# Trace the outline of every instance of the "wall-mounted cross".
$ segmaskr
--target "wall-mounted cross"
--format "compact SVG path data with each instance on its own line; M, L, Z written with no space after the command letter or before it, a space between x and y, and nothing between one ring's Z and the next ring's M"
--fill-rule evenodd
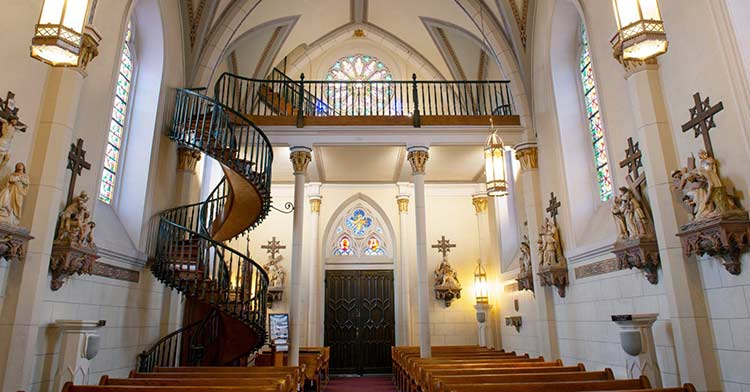
M83 169L89 170L91 168L91 164L85 160L85 156L86 152L83 148L84 140L79 138L76 144L71 144L71 148L68 157L68 162L67 169L70 169L72 173L71 176L69 188L66 205L70 204L73 198L77 177L81 175Z
M267 242L267 245L262 245L261 247L262 249L266 249L267 252L270 256L271 261L272 260L276 259L276 255L280 252L277 252L282 249L286 249L286 245L281 245L280 241L277 241L276 237L274 236L271 240Z
M443 254L443 259L447 259L447 253L450 252L450 248L455 248L457 244L450 244L450 240L447 240L443 235L440 240L437 241L437 244L432 245L432 248L437 249L438 249L438 252Z
M556 217L558 214L558 210L561 206L561 204L558 200L554 194L554 192L551 192L550 196L549 205L546 209L546 210L550 215L550 216L556 224Z
M693 95L695 106L689 109L691 116L691 120L681 126L683 132L693 129L695 138L702 136L706 152L709 156L714 157L709 131L716 126L714 119L714 115L723 110L723 101L711 107L708 96L705 100L701 100L699 92Z
M623 168L627 166L628 170L628 174L626 178L627 183L630 190L639 200L641 195L640 186L645 183L646 179L645 175L638 170L643 167L641 158L643 157L639 146L639 142L634 143L632 137L628 137L628 147L625 151L626 153L626 157L623 161L619 162L619 167Z

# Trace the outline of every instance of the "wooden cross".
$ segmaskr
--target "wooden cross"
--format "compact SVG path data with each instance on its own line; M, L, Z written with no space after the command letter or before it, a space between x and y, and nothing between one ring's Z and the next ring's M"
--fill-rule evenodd
M83 169L90 170L91 164L85 160L85 156L86 152L83 148L84 140L79 138L76 144L71 144L71 148L68 157L68 162L67 169L70 169L72 173L71 176L67 200L66 206L70 204L73 198L77 177L81 175Z
M640 186L646 182L646 177L638 170L643 167L641 159L642 155L641 151L639 147L639 142L634 143L632 137L628 137L628 147L625 151L626 153L626 157L623 161L619 162L619 167L628 167L628 174L626 178L630 191L640 200L641 197Z
M262 249L266 249L267 252L270 256L271 260L274 260L279 252L277 252L281 249L286 249L286 245L281 245L280 241L277 241L275 235L270 242L269 240L267 244L268 245L262 245L261 247Z
M443 259L447 259L447 253L450 252L450 248L455 248L457 244L450 244L450 240L447 240L443 235L440 240L437 241L437 244L433 245L432 244L432 248L439 249L438 252L443 254Z
M691 120L681 126L683 133L693 128L695 137L702 136L706 152L710 157L714 157L712 146L709 133L710 129L717 127L714 120L714 115L723 110L723 101L713 106L710 105L708 96L705 100L701 100L699 92L693 95L695 106L689 109L691 116Z
M554 194L554 192L551 192L550 201L549 200L549 205L546 209L546 210L550 215L550 216L556 224L556 217L558 214L558 209L560 208L561 204L558 200Z

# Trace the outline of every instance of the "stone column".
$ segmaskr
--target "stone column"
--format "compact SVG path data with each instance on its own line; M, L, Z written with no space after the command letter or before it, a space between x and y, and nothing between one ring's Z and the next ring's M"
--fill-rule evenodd
M489 199L486 193L476 193L472 195L472 203L475 208L477 220L477 230L480 254L480 262L485 269L487 276L487 281L489 287L493 282L498 270L496 266L496 261L490 261L489 215L488 210ZM478 304L474 307L477 311L478 329L480 346L487 347L492 347L494 343L494 335L493 337L494 326L493 313L489 304ZM492 288L488 287L488 295L492 294ZM480 312L484 315L480 317Z
M309 280L309 297L308 338L308 344L312 346L321 346L323 342L324 329L323 328L323 313L324 309L323 305L324 297L322 286L324 279L324 268L319 246L319 226L320 210L322 199L320 192L320 183L309 184L311 193L308 197L309 198L311 217L309 227L310 225Z
M303 223L304 213L304 184L307 167L311 160L311 149L307 147L296 146L291 148L290 160L293 166L295 182L294 191L293 233L292 240L291 280L290 301L289 361L288 366L299 366L299 351L303 325L302 320L303 308L302 310L303 295L301 287Z
M84 73L74 68L50 68L46 82L39 122L34 131L28 134L34 136L34 144L31 158L28 163L30 181L29 192L25 202L21 225L29 228L34 239L29 244L26 261L17 263L11 263L8 270L7 285L0 320L4 320L0 329L0 375L3 391L31 390L32 372L35 363L40 326L49 322L42 310L45 294L49 292L50 281L48 271L58 214L63 209L67 192L67 179L66 164L73 133ZM93 175L88 171L82 175Z
M396 293L398 299L396 312L398 319L396 342L396 346L405 346L410 345L411 337L410 297L411 287L410 264L407 259L408 229L408 215L409 195L401 193L396 197L399 211L399 236L397 266L396 270L398 286L401 292Z
M76 385L84 385L93 382L89 378L89 372L91 361L98 353L101 343L101 338L97 331L106 324L105 320L92 321L82 320L57 320L54 325L61 330L61 346L58 360L58 364L53 391L61 391L66 382L71 382Z
M655 59L649 63L625 63L627 85L634 111L638 142L642 151L642 159L647 178L646 189L653 215L665 287L670 307L670 316L681 382L694 384L698 390L720 391L722 387L717 358L712 346L711 324L708 317L698 264L684 257L679 239L675 235L679 230L679 220L686 216L682 206L675 202L671 189L671 171L680 166L671 129L669 125L661 87L658 65Z
M535 300L537 319L537 333L539 340L539 346L540 354L547 358L555 359L559 358L559 349L554 309L553 294L554 287L542 287L537 275L540 256L536 246L539 228L543 220L544 207L541 203L541 194L538 169L538 152L536 142L525 142L514 146L516 157L521 164L520 180L523 185L524 194L519 198L523 200L528 226L529 243L532 244L531 249L535 291Z
M420 357L425 358L431 357L430 313L430 284L429 280L430 274L427 267L427 252L424 179L426 163L429 157L429 148L424 146L412 146L407 149L408 153L407 158L411 164L414 187L415 199L416 235L417 259L417 280L418 312L419 318L417 324L419 330L420 344Z

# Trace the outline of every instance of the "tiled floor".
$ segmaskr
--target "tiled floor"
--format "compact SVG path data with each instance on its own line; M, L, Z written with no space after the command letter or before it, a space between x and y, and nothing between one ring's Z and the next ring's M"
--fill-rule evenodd
M396 392L390 376L367 376L365 377L346 377L336 378L332 377L330 383L325 387L325 392Z

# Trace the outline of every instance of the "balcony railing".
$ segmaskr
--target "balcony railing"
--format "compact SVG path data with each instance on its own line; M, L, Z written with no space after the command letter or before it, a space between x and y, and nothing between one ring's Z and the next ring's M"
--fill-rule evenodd
M420 127L424 117L466 117L513 116L513 105L508 81L418 81L414 74L411 81L351 81L305 80L303 75L297 80L293 80L278 70L274 70L268 79L254 79L227 73L221 75L215 86L215 97L234 110L255 120L260 117L280 117L293 118L297 126L301 128L308 119L328 117L401 117L405 123Z

